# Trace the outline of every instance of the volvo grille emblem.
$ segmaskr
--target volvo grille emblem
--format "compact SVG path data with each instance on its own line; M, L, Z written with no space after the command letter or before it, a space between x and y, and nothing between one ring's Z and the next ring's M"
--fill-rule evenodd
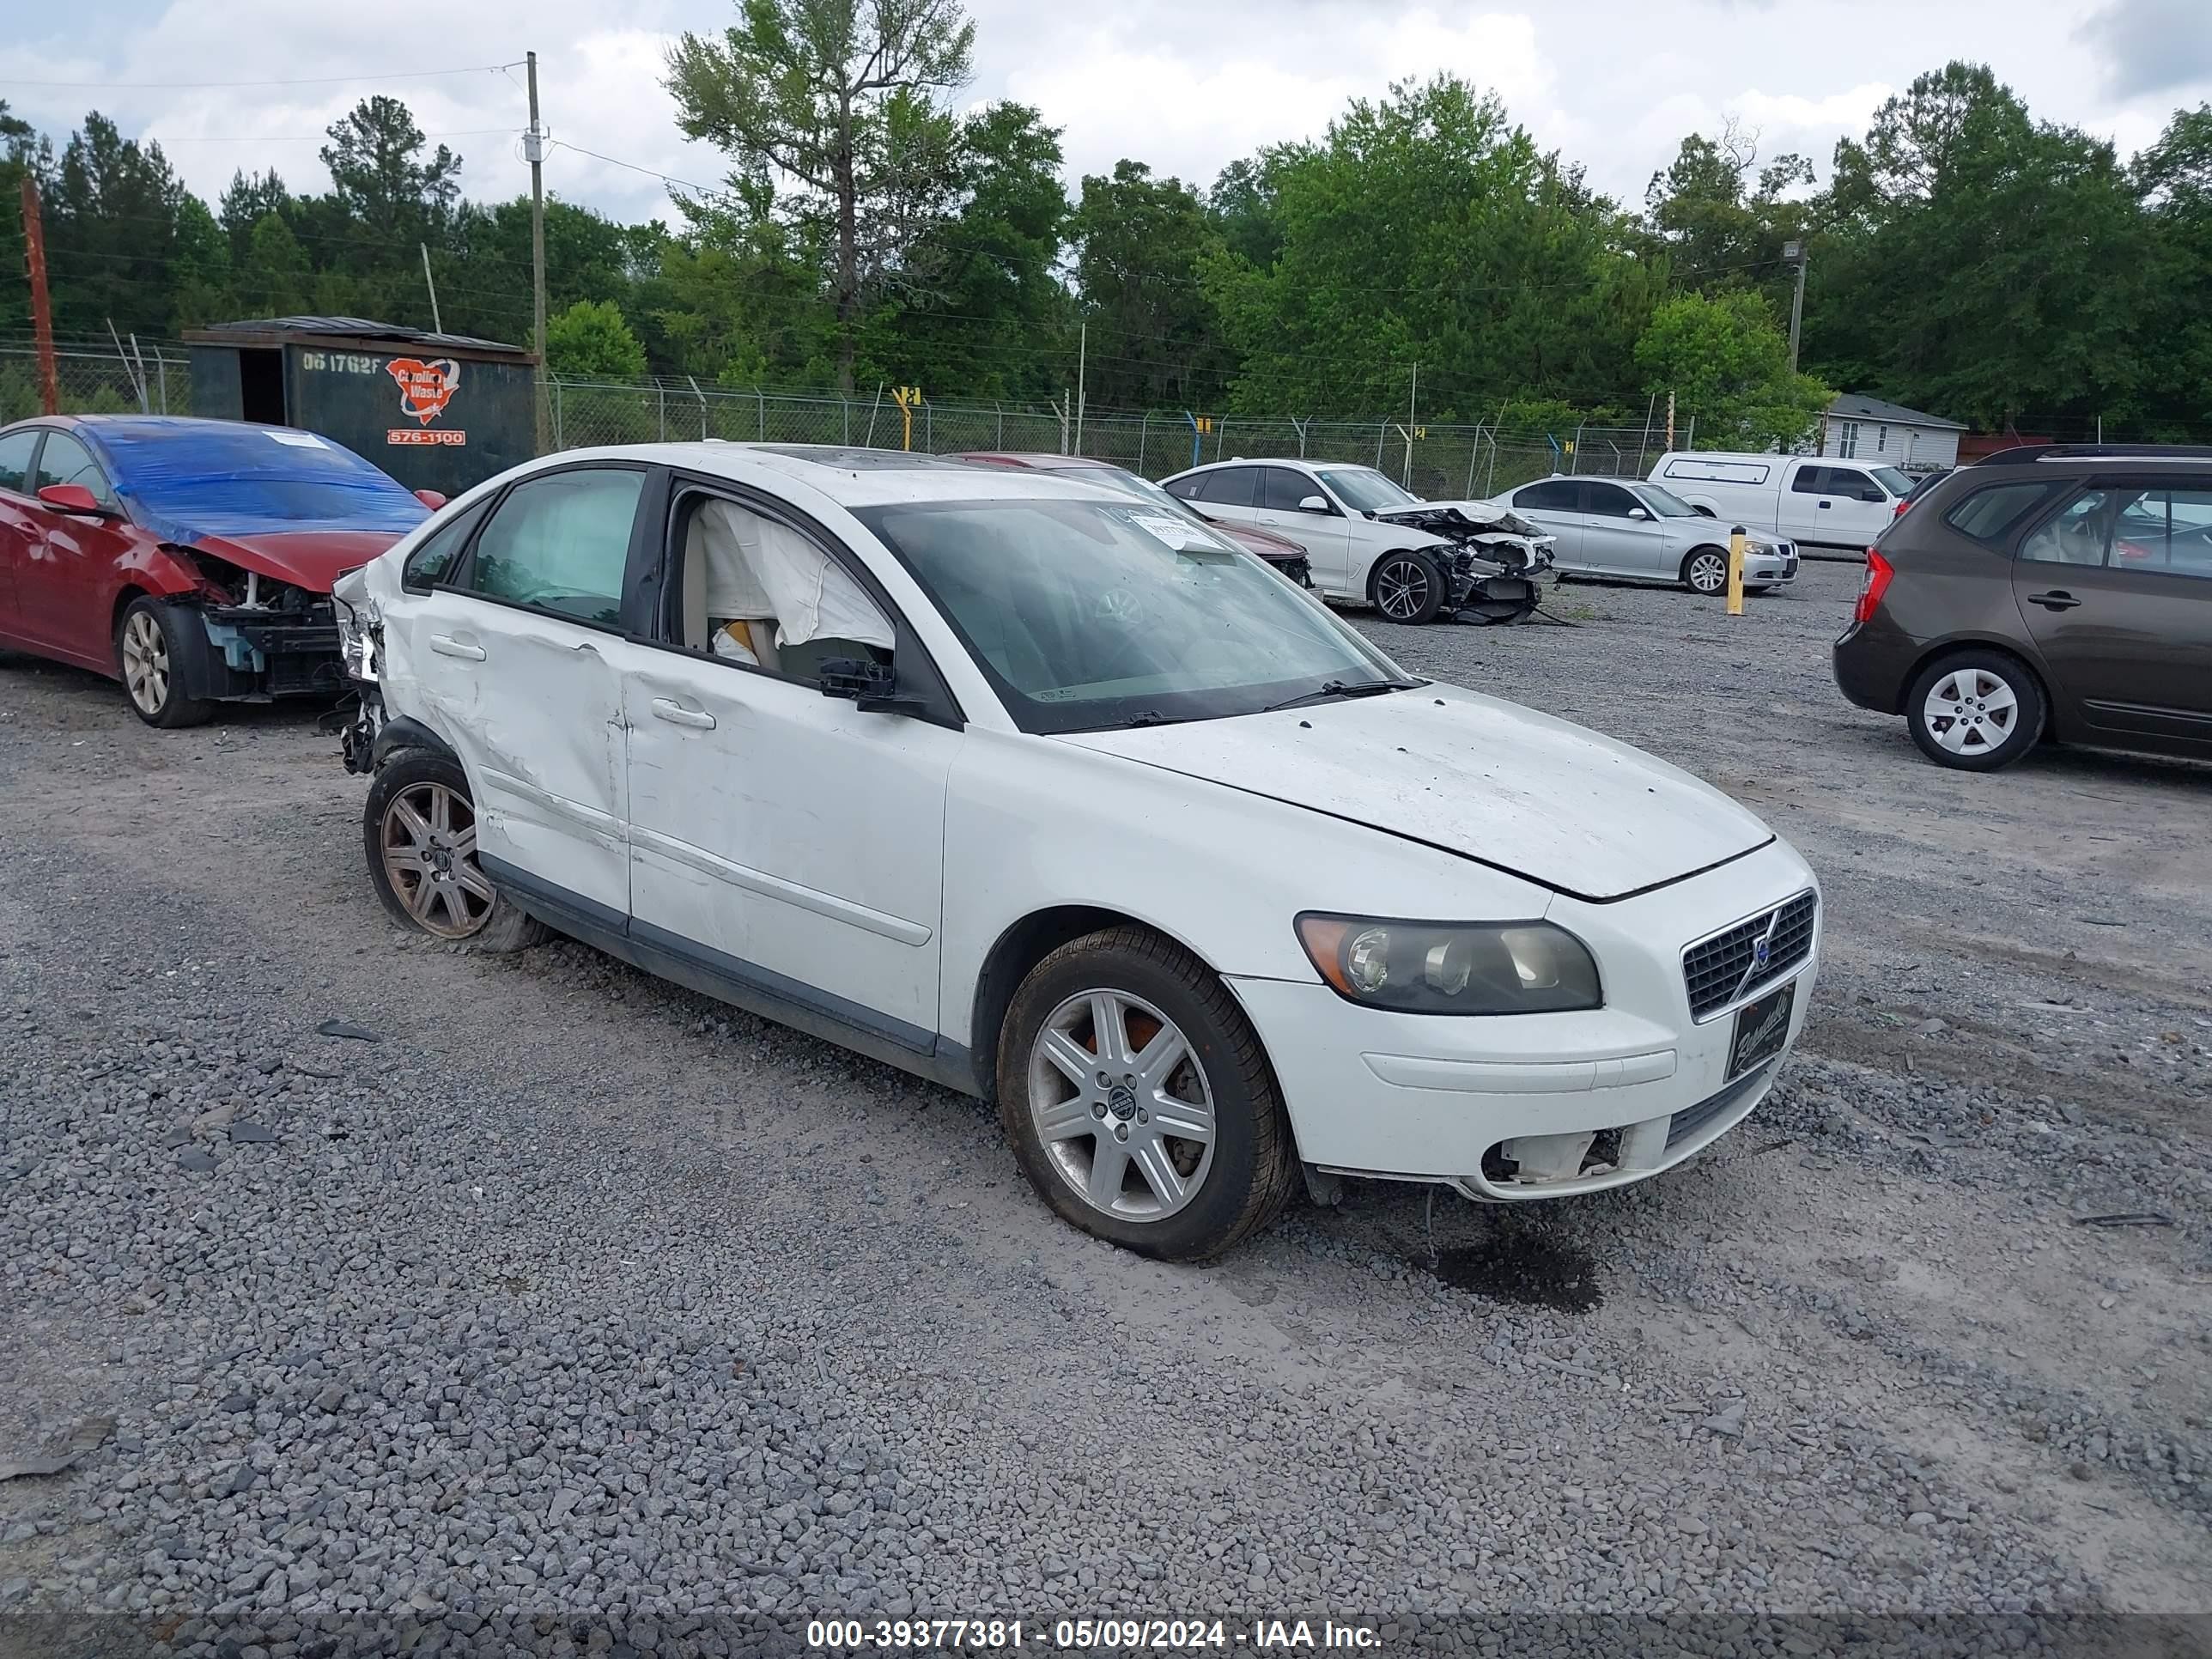
M1771 954L1770 942L1763 937L1754 945L1753 958L1756 966L1763 969L1769 964Z

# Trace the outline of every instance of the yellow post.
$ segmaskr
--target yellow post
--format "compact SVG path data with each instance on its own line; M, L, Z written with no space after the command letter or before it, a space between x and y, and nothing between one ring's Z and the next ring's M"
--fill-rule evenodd
M1747 544L1747 531L1743 526L1733 526L1730 538L1726 611L1729 616L1741 616L1744 607L1743 571Z
M908 386L893 387L894 400L901 409L902 419L902 450L911 451L912 412L921 402L921 388Z

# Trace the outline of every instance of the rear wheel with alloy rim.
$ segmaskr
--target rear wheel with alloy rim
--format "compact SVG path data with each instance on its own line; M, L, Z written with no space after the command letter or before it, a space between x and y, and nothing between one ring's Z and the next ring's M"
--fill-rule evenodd
M1723 592L1728 586L1728 556L1724 550L1708 546L1695 549L1686 557L1680 574L1681 583L1694 592L1709 596Z
M1389 621L1411 624L1424 623L1433 618L1444 604L1444 578L1435 562L1422 553L1392 552L1378 562L1371 579L1371 596L1377 609Z
M1277 1213L1294 1188L1297 1161L1271 1073L1255 1033L1218 978L1180 947L1146 930L1125 927L1079 939L1045 957L1018 988L1000 1035L997 1084L1001 1121L1032 1187L1058 1214L1079 1228L1143 1254L1174 1260L1205 1259L1231 1247Z
M378 770L364 811L365 848L374 884L387 911L404 924L449 941L467 941L490 951L518 950L544 939L546 930L518 907L504 900L481 866L477 854L477 820L463 768L449 757L427 750L405 751Z
M1945 655L1923 670L1907 695L1905 712L1911 736L1925 755L1940 764L1961 769L1993 770L2012 763L2035 744L2045 720L2044 698L2034 677L2018 661L1996 652L1969 651Z
M212 702L187 695L184 681L184 643L179 630L182 625L173 607L143 595L127 606L117 631L118 666L132 709L146 723L161 728L176 728L205 722L213 713Z

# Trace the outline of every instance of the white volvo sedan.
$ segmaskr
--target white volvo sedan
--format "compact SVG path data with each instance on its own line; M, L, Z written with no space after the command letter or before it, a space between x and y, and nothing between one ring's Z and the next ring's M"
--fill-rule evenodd
M1080 481L878 452L700 443L568 453L519 468L464 496L337 588L348 663L363 692L348 764L374 775L363 819L369 874L394 915L436 935L512 949L552 927L671 979L994 1103L1028 1179L1067 1221L1136 1251L1183 1260L1219 1253L1264 1224L1299 1186L1326 1198L1344 1173L1441 1183L1492 1202L1580 1194L1650 1176L1692 1155L1744 1118L1767 1091L1804 1021L1821 941L1818 885L1804 861L1753 815L1697 779L1612 740L1523 708L1407 675L1313 598L1202 526Z

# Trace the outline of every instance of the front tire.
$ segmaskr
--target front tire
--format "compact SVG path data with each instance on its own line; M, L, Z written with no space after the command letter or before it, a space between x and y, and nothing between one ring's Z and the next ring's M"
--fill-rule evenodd
M1370 580L1370 599L1388 621L1412 625L1424 624L1433 619L1443 606L1447 590L1443 574L1432 559L1419 552L1395 551L1385 554L1376 564Z
M466 942L492 952L518 951L547 938L546 927L501 894L479 866L477 849L477 820L465 771L456 760L434 750L404 750L375 773L365 805L363 823L365 850L373 884L385 908L400 924L450 942Z
M215 711L211 702L188 695L185 686L186 664L194 660L176 606L142 595L128 605L117 627L116 647L118 667L131 707L143 721L157 728L173 729L205 723Z
M2011 763L2034 745L2045 725L2045 699L2034 676L2018 660L1997 652L1967 649L1941 657L1921 672L1907 695L1905 712L1914 742L1929 759L1944 767L1978 771L1994 771Z
M997 1067L999 1115L1026 1177L1046 1203L1072 1225L1139 1254L1170 1261L1203 1261L1232 1248L1278 1214L1293 1191L1300 1167L1269 1064L1252 1028L1219 978L1183 949L1147 930L1129 926L1089 935L1058 948L1036 965L1017 990L1000 1034Z
M1682 585L1697 593L1708 597L1725 592L1728 584L1729 556L1725 550L1708 545L1693 549L1685 558L1679 575Z

